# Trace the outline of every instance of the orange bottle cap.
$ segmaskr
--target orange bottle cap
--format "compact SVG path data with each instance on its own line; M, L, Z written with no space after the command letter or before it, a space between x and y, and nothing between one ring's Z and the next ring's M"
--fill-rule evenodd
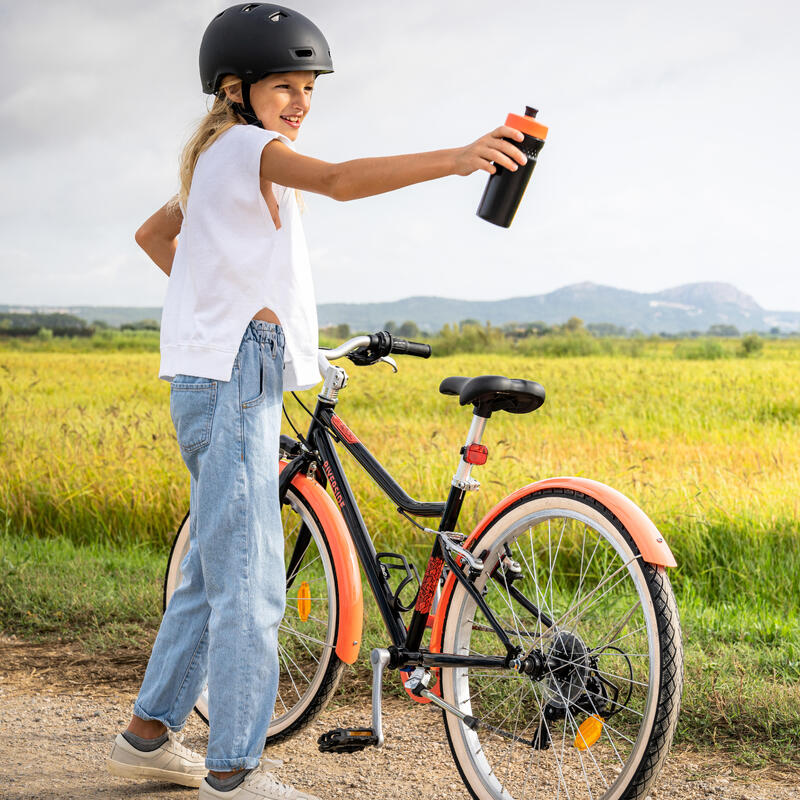
M514 114L508 114L505 124L533 137L543 140L546 139L548 128L531 117Z

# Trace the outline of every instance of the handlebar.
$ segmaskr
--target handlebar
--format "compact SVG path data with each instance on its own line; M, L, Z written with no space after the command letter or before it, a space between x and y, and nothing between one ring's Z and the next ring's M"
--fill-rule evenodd
M399 338L393 338L391 348L391 352L397 354L413 356L424 358L430 357L432 350L430 345L424 343L414 342Z
M386 330L373 334L353 337L334 349L319 348L320 355L330 361L347 356L355 363L359 365L375 364L381 358L390 354L406 355L424 358L430 357L432 351L430 345L395 337Z
M366 335L361 335L352 338L337 347L332 349L324 348L319 348L320 355L324 356L327 360L332 361L344 357L358 348L368 346L370 342L370 336Z

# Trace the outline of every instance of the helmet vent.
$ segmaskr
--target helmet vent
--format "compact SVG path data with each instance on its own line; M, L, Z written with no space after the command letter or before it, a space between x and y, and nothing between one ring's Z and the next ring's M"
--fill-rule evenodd
M254 4L249 4L243 7L241 10L242 13L248 13L254 10L259 7L260 3L252 3Z
M295 57L300 58L309 58L313 57L313 49L295 49L294 52Z
M274 23L280 22L284 18L288 15L281 11L277 11L269 16L269 20Z

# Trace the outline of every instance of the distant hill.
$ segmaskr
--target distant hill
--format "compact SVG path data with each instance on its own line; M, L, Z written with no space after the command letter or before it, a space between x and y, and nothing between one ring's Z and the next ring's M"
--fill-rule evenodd
M705 331L712 325L733 325L741 331L768 331L775 328L787 333L800 330L800 312L767 311L752 298L727 283L693 283L654 293L642 293L589 283L581 283L564 287L547 294L493 301L466 301L435 297L413 297L389 303L341 304L321 304L318 309L320 327L347 322L353 330L377 329L390 320L399 324L408 320L416 322L422 330L435 331L445 324L470 319L499 325L540 321L550 324L562 323L574 315L588 323L608 322L632 330L637 329L646 333L675 333L693 330Z
M423 332L436 332L445 324L471 319L496 325L540 321L550 324L559 324L576 315L586 323L611 323L630 330L639 330L645 333L676 333L695 330L706 331L711 325L733 325L741 331L769 331L776 328L782 332L800 331L800 312L764 310L753 298L727 283L692 283L653 293L641 293L587 282L564 287L547 294L493 301L469 301L420 296L391 302L347 304L331 303L318 305L320 327L346 323L354 330L378 330L389 320L399 325L406 321L414 321ZM24 311L46 313L61 311L80 317L89 323L99 319L113 326L150 319L160 320L162 310L157 307L122 307L74 306L59 308L43 306L0 306L0 311Z

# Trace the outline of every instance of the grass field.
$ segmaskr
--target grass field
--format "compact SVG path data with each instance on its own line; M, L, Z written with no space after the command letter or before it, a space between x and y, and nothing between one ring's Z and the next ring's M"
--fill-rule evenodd
M742 758L793 760L800 741L800 382L797 368L800 342L769 342L757 358L675 358L675 343L658 343L638 354L558 358L514 355L458 355L426 361L402 359L398 376L385 367L349 368L350 386L343 392L339 413L415 498L440 499L445 495L469 421L469 411L436 391L440 379L448 375L502 374L537 379L549 393L543 408L528 416L495 415L487 427L488 465L475 471L484 488L468 499L460 525L466 531L502 496L523 484L552 475L583 475L608 483L632 497L654 518L680 563L671 575L681 607L687 653L687 679L680 736L689 741L736 747ZM158 356L141 343L128 352L40 352L55 345L0 351L0 627L26 635L61 634L107 648L122 639L147 641L160 614L160 575L168 543L188 505L188 482L168 415L168 384L157 380ZM352 482L379 549L407 548L421 565L429 544L353 466ZM381 640L373 616L365 646ZM305 427L304 412L290 410L297 425Z

